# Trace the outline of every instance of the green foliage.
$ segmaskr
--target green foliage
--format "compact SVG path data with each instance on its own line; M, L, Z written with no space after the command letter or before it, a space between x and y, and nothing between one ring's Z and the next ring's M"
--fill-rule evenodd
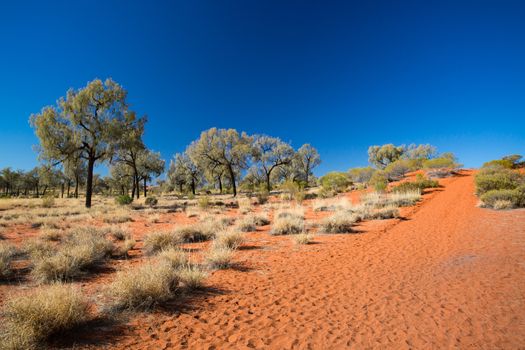
M479 170L475 177L476 189L477 194L481 195L491 190L514 189L523 184L525 184L525 175L521 174L514 170L500 167L487 167Z
M353 168L348 171L349 173L350 180L355 183L368 183L372 177L373 175L377 170L371 167L364 167L362 168Z
M399 159L389 164L385 167L384 172L389 181L395 181L399 180L403 178L407 172L412 171L417 169L417 167L413 161L405 159Z
M438 158L428 159L423 161L422 167L426 169L452 168L457 168L461 165L455 161L455 159L448 157L440 157Z
M398 185L392 188L392 191L397 192L408 192L418 190L422 192L427 188L435 188L439 187L439 181L429 179L420 174L417 174L416 181L410 182L405 182Z
M484 168L501 168L512 169L514 168L514 164L511 160L507 159L501 159L497 160L494 160L487 162L486 161L483 165Z
M525 198L522 193L516 190L504 189L499 190L491 190L483 194L480 198L482 202L486 205L490 207L494 207L498 201L507 201L511 203L512 207L519 207L521 203L525 203Z
M115 202L120 205L127 205L131 204L133 200L132 199L129 195L120 195L115 198Z
M374 187L375 191L380 192L384 192L386 189L388 185L388 178L384 171L380 170L381 171L376 171L371 178L369 184Z
M323 189L332 191L338 193L345 191L350 184L351 186L351 182L349 178L347 173L341 172L330 172L320 178L320 182Z
M381 169L383 169L389 164L401 158L405 150L405 146L395 146L392 144L386 144L381 146L370 146L368 150L369 162L374 165Z
M145 199L145 204L151 207L153 207L157 205L158 204L158 200L157 198L153 196L150 196Z

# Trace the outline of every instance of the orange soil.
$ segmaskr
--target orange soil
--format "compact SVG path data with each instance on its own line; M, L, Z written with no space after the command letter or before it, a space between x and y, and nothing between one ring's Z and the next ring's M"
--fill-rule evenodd
M489 349L502 348L511 349L524 348L525 337L525 210L497 212L476 207L472 172L463 172L462 176L440 180L445 188L432 191L417 207L402 209L402 219L366 222L358 226L358 234L316 236L314 245L294 246L289 237L275 237L268 235L269 226L263 227L260 232L247 234L248 240L236 255L236 265L231 269L214 272L207 281L207 288L170 304L154 312L131 315L128 322L120 326L96 323L80 330L72 342L79 348L136 349L348 349L428 349L454 348ZM306 218L315 219L324 215L309 211Z

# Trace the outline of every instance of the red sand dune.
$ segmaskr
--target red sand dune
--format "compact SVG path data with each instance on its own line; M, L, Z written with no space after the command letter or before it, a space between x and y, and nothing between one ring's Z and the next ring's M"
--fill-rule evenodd
M208 280L208 289L153 313L133 316L125 327L110 327L94 326L91 334L103 342L82 342L81 347L121 349L435 349L451 348L472 349L517 349L525 347L525 210L499 212L477 208L472 173L466 171L463 176L442 180L445 187L425 196L425 200L415 208L403 211L404 219L365 223L358 228L363 233L348 235L324 235L316 237L316 244L295 247L288 237L272 237L267 234L268 226L261 232L248 235L249 240L236 256L237 268L215 272Z

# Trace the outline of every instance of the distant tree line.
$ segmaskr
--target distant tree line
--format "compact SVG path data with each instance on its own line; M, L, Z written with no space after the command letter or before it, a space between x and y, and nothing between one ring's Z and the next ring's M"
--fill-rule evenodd
M317 150L309 144L305 144L296 150L288 143L276 137L264 135L251 135L232 129L223 129L211 128L201 133L200 137L189 145L183 153L177 153L173 158L169 167L166 186L180 192L190 192L194 194L201 188L216 189L220 194L228 190L236 197L239 188L248 191L271 191L273 187L286 181L292 181L303 187L309 186L313 180L313 169L319 165L321 160Z

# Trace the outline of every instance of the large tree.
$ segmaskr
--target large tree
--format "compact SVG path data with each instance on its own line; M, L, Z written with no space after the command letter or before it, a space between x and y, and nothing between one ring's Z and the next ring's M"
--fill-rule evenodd
M161 157L160 152L154 152L146 149L138 152L137 163L137 167L138 179L143 182L143 186L144 196L147 197L147 182L159 176L164 172L165 166L165 161Z
M193 160L198 159L197 164L206 164L205 168L220 167L224 168L232 186L234 196L238 195L236 186L237 178L237 174L247 167L248 162L251 150L251 143L253 139L243 132L239 134L235 129L222 129L212 128L202 132L200 138L193 143L187 152Z
M386 144L381 146L370 146L368 150L369 162L374 165L381 169L383 169L389 164L401 158L405 150L405 146L395 146L392 144Z
M187 152L181 154L177 153L171 163L170 168L168 174L168 178L173 185L179 186L180 192L182 192L182 185L188 185L193 195L195 195L197 187L201 182L203 177L201 169L195 164L193 160L189 157Z
M257 135L253 143L253 158L258 166L263 172L265 179L267 192L271 190L271 176L273 171L278 168L287 165L291 163L294 156L294 151L292 147L278 138L264 135Z
M57 105L45 107L41 113L32 115L30 120L40 141L40 157L56 164L63 162L76 152L87 162L86 207L91 207L93 188L93 171L96 163L109 160L115 152L116 147L128 125L134 122L135 114L127 113L126 92L120 85L110 79L103 82L97 78L79 90L69 90L65 98L59 99Z

